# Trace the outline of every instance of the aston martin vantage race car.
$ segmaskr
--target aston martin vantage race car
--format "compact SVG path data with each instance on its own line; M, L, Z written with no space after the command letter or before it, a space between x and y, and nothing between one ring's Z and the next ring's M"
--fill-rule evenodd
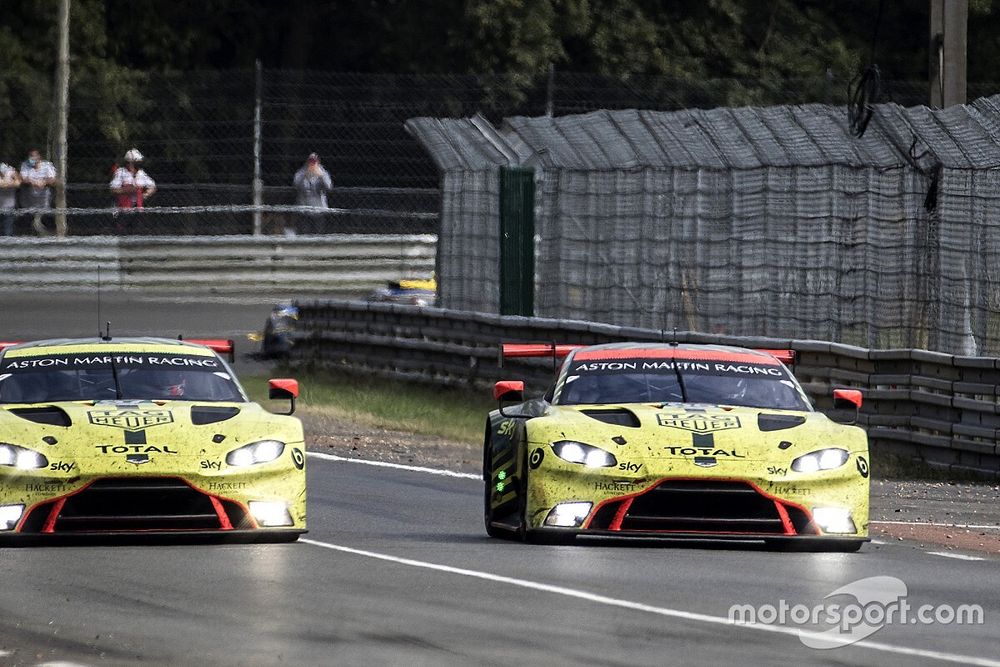
M292 401L288 415L274 414L250 401L220 352L232 354L232 341L185 341L155 338L97 338L1 344L0 361L0 537L45 539L63 536L121 535L216 535L248 540L293 540L305 531L306 491L302 425L292 414L299 386L293 379L270 380L270 398Z
M515 537L528 541L569 541L580 535L762 540L777 547L853 551L867 541L869 490L868 443L862 428L835 422L816 410L782 360L791 361L792 352L703 345L623 343L591 346L503 345L503 356L565 356L554 383L542 398L523 402L523 381L498 382L493 393L500 407L490 413L485 432L483 469L486 531L493 537ZM834 390L834 405L855 419L862 400L859 390Z

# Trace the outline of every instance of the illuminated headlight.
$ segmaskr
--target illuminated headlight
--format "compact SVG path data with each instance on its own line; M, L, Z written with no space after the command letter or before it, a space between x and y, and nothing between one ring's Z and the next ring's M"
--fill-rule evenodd
M582 464L588 467L596 468L601 467L612 467L617 465L617 460L613 454L597 447L573 441L559 441L551 445L554 452L558 457L570 462Z
M251 514L260 526L289 526L293 524L292 519L288 511L286 503L279 501L250 501L248 505Z
M791 467L794 471L808 473L838 468L846 462L849 456L848 451L838 448L829 448L815 451L797 458L792 462Z
M824 533L851 534L856 533L856 528L849 510L844 508L836 507L815 507L813 510L813 520Z
M0 531L6 531L15 528L23 513L24 507L23 503L14 505L0 505Z
M592 507L592 503L588 502L569 502L556 505L549 513L546 518L544 523L549 526L570 527L579 527L588 516Z
M239 448L229 452L226 457L227 464L234 467L243 467L273 461L282 455L285 446L283 442L272 440L263 440Z
M39 452L18 446L6 443L0 443L0 465L8 466L26 470L43 468L47 467L49 463L46 457Z

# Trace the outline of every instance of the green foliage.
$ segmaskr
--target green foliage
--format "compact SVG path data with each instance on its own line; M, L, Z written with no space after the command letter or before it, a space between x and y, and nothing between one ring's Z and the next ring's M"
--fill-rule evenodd
M297 414L304 422L307 432L321 432L324 419L329 417L349 420L370 426L442 437L471 444L481 443L486 415L496 407L487 392L453 389L350 375L316 373L299 377L302 392ZM243 378L243 384L252 399L268 407L266 378L261 377Z
M562 72L591 72L609 75L637 88L662 87L665 75L710 91L713 104L770 104L803 99L841 101L849 79L873 58L887 80L925 80L928 66L928 1L882 2L882 18L876 22L881 0L453 0L422 3L399 0L346 0L335 3L290 0L280 3L261 0L201 0L196 10L189 4L149 0L72 0L70 112L90 115L70 141L88 141L113 155L154 129L145 121L157 84L147 77L199 70L250 69L259 57L267 68L324 70L343 72L444 73L484 75L485 102L503 109L503 100L520 101L543 80L551 63ZM9 161L21 157L29 145L50 142L56 35L54 0L23 0L0 7L0 157ZM1000 0L970 0L968 80L972 83L995 79L992 66L1000 49ZM668 93L675 102L706 104L685 92L655 91L646 99L663 99ZM177 87L178 106L194 101L181 80ZM96 165L76 177L96 179Z

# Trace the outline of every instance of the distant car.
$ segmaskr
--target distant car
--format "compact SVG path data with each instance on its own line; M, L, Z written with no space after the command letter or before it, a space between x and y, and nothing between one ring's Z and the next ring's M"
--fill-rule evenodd
M306 529L306 485L303 429L298 418L270 413L250 400L219 351L232 354L232 341L185 341L157 338L67 339L3 345L0 361L0 537L48 539L63 536L200 534L283 541L294 540ZM293 379L270 380L270 397L291 400L292 411L299 387Z
M372 293L368 298L369 301L384 302L421 306L435 306L437 285L435 278L429 279L406 279L389 282L386 288L381 288Z
M756 540L791 548L854 551L867 541L869 496L868 442L863 429L835 422L813 409L802 388L780 359L791 360L791 352L703 345L624 343L592 346L504 345L503 356L565 356L555 381L543 398L523 402L523 381L497 382L494 393L501 407L491 412L486 424L483 467L486 531L492 536L544 541L569 541L580 535ZM856 411L861 404L860 391L836 390L833 395L837 407Z

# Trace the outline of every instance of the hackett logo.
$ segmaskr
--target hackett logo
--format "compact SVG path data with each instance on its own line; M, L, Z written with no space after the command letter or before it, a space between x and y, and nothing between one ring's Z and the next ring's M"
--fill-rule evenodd
M173 422L172 413L168 411L128 410L101 410L88 412L89 420L92 424L119 428L129 431L136 431L155 426Z
M681 413L677 414L659 413L657 417L658 423L663 426L681 429L700 434L705 434L725 430L740 428L739 417L720 414L697 414Z

